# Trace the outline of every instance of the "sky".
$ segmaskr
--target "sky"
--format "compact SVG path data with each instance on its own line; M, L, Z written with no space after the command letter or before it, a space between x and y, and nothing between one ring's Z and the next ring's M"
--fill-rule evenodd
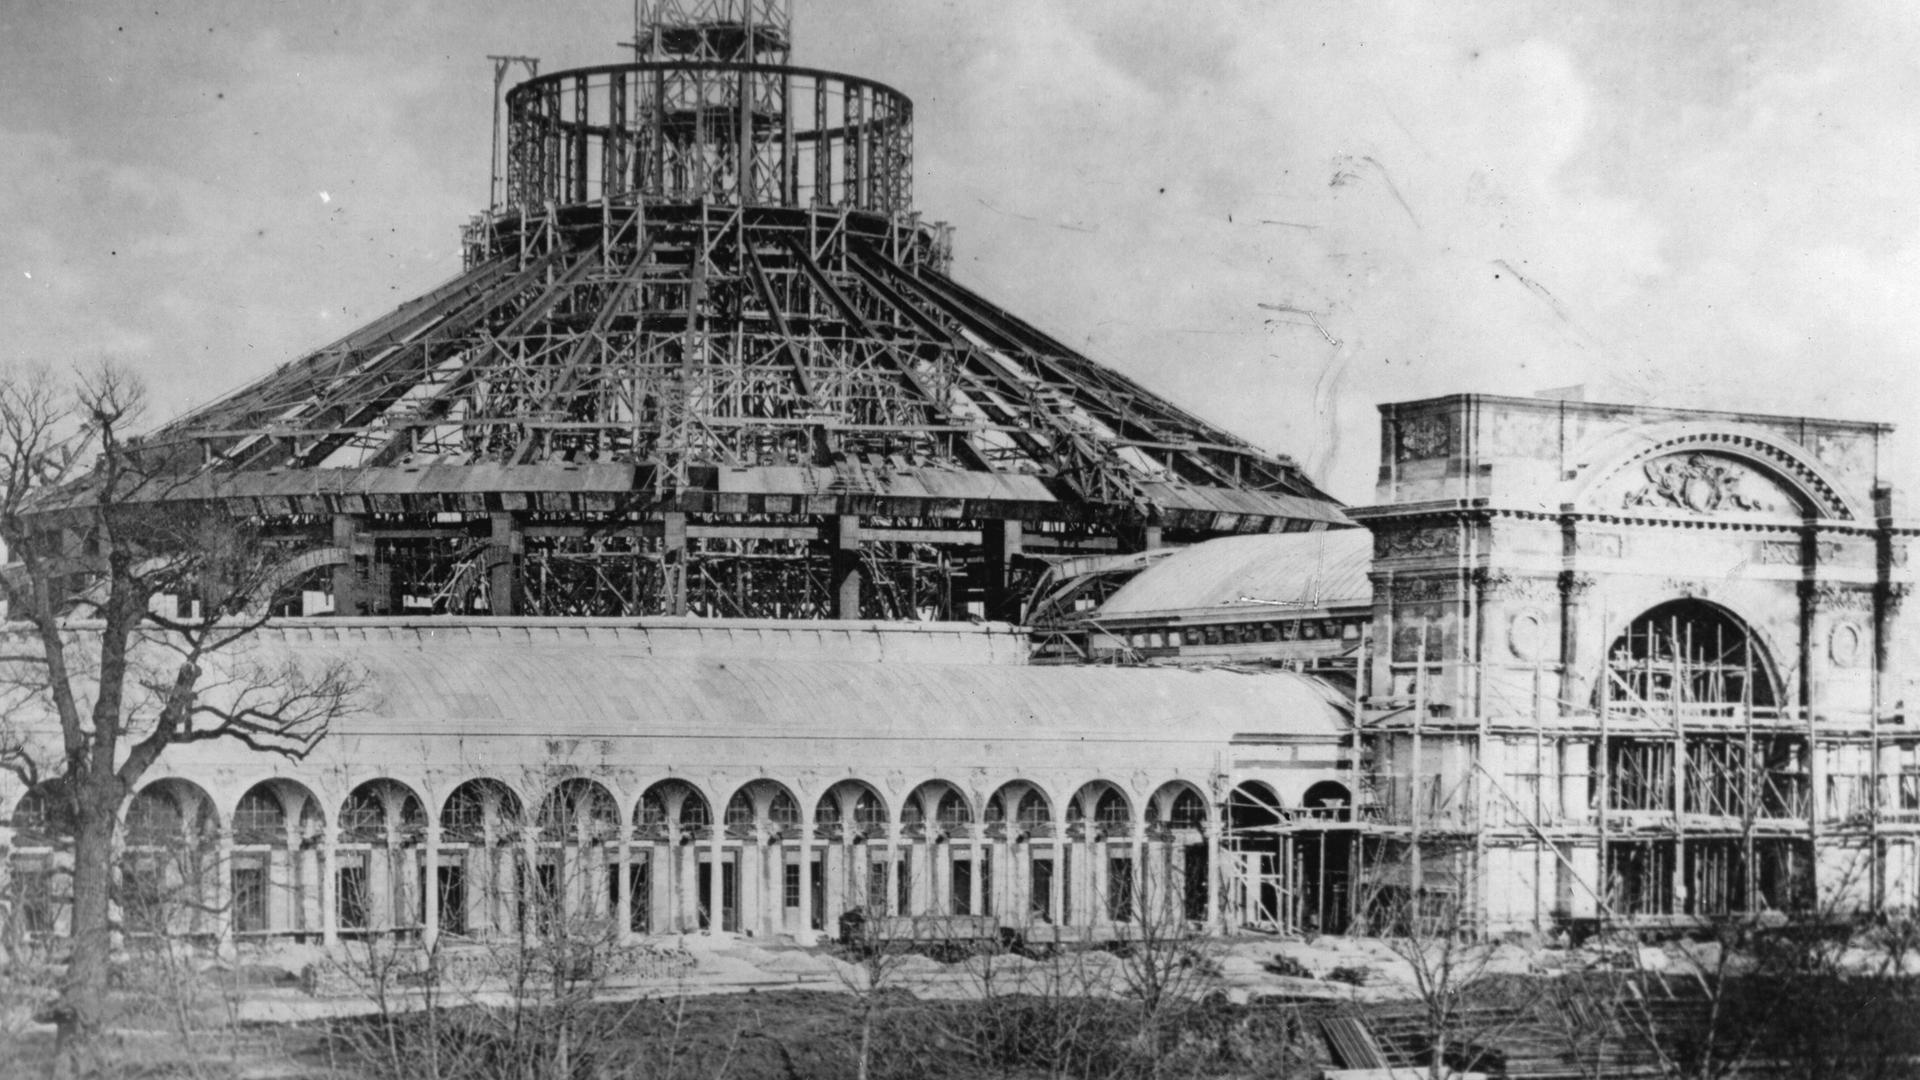
M1380 403L1460 392L1521 394L1581 385L1587 398L1910 423L1920 381L1920 6L1901 2L1481 3L1150 0L794 0L795 63L867 75L915 100L916 206L957 228L955 277L1088 354L1267 449L1291 455L1342 500L1371 501ZM458 272L460 225L487 203L493 54L537 55L543 72L623 59L630 0L8 0L0 15L0 362L84 363L110 356L146 375L158 422L328 342ZM1882 473L1920 496L1920 431L1901 432Z

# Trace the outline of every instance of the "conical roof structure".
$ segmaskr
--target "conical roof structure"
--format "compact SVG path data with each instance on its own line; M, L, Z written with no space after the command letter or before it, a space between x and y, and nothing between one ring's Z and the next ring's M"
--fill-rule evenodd
M645 4L631 62L536 75L506 93L492 206L467 227L465 273L381 318L152 434L143 445L193 480L168 487L169 497L211 500L311 537L300 569L339 614L450 611L567 615L691 614L750 617L1014 618L1023 578L1049 559L1221 535L1343 526L1343 512L1288 459L1263 452L1090 360L950 278L950 230L923 222L912 206L912 103L870 79L789 65L789 13L779 0L659 0Z

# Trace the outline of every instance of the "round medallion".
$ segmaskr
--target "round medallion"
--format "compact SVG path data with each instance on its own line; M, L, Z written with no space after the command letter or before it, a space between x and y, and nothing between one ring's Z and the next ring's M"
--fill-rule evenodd
M1835 625L1830 633L1829 652L1833 664L1840 667L1852 667L1859 661L1863 648L1863 633L1857 624L1850 622L1842 622Z
M1533 661L1542 659L1545 653L1547 635L1543 618L1536 611L1526 611L1515 615L1509 624L1509 645L1514 656L1522 660Z

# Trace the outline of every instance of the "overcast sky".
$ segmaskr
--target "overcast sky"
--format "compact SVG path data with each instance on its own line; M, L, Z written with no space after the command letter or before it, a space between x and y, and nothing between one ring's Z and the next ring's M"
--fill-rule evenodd
M1589 397L1909 422L1920 384L1920 6L1904 3L1209 3L1202 0L795 0L796 62L877 77L916 100L917 206L958 226L956 276L1068 342L1267 448L1295 456L1348 502L1370 501L1379 403L1461 391L1518 393L1585 383ZM149 375L162 419L324 343L457 272L459 225L486 202L491 53L534 54L546 71L622 58L629 0L233 2L10 0L0 13L0 356L64 362L111 354ZM1920 496L1915 433L1904 433L1889 474Z

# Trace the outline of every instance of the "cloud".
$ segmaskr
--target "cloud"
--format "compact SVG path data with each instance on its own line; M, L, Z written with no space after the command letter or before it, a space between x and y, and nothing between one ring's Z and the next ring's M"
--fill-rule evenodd
M816 0L796 5L797 62L875 76L915 98L919 207L958 226L956 274L1028 319L1221 424L1318 465L1341 497L1369 498L1376 403L1465 390L1512 393L1585 382L1596 396L1884 418L1920 396L1907 359L1920 330L1920 128L1906 104L1920 91L1920 28L1901 5L1560 5L1121 0L900 5L879 0ZM153 369L169 408L215 393L331 338L454 272L459 224L485 201L490 53L535 53L545 70L617 59L625 21L598 1L502 2L483 20L449 20L436 4L276 6L221 2L168 12L113 1L0 11L0 58L32 92L1 103L0 190L15 213L0 298L0 328L13 352L122 351ZM1920 461L1903 448L1898 467L1914 486Z

